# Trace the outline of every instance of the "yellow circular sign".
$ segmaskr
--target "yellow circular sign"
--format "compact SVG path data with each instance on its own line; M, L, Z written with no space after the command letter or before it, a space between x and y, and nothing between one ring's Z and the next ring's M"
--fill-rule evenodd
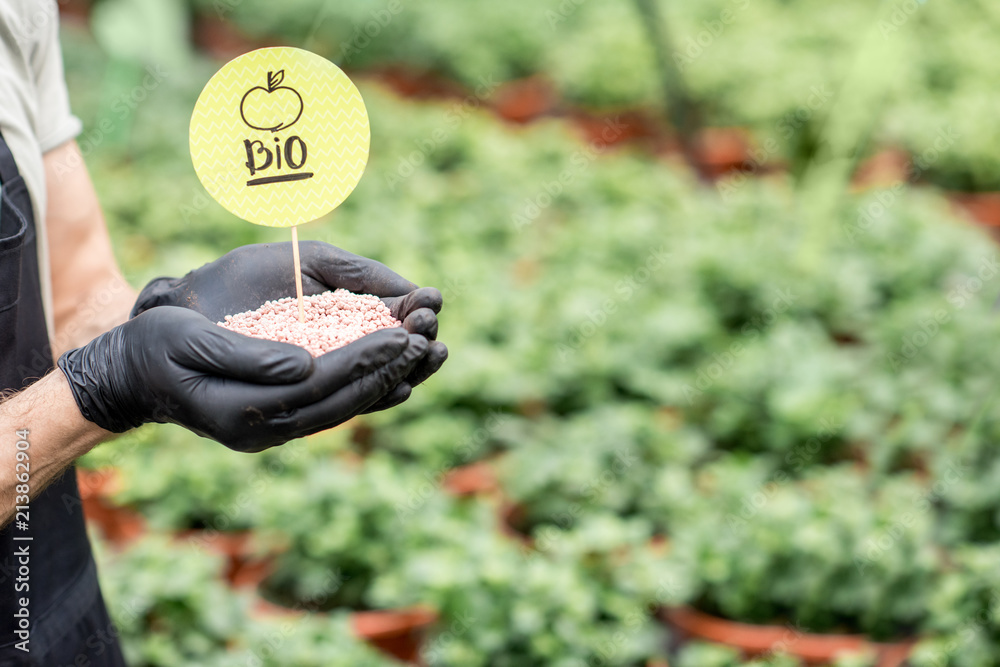
M226 209L248 221L265 226L287 227L313 221L338 207L356 187L368 162L371 125L359 90L339 67L312 52L288 47L258 49L230 61L212 77L197 100L190 126L190 149L195 170L206 189Z

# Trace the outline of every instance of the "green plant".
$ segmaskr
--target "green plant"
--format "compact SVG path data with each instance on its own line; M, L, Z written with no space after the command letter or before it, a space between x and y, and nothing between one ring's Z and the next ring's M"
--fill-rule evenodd
M983 667L995 661L1000 645L1000 598L998 594L1000 580L994 565L1000 553L1000 547L996 543L989 545L963 545L952 551L950 567L943 575L943 581L936 593L927 603L929 615L928 638L915 648L911 661L915 667Z
M901 476L872 485L866 477L846 466L812 470L800 481L769 477L767 465L730 456L698 472L696 508L671 533L671 556L692 569L699 584L693 599L699 608L736 620L757 623L792 622L807 632L865 632L879 639L911 636L928 621L927 601L937 589L943 560L933 541L935 515L926 489L914 480Z
M246 628L244 648L219 658L211 667L245 667L251 665L262 667L285 667L292 664L298 667L399 667L400 662L386 657L361 641L353 633L348 614L324 614L308 616L292 620L272 619L251 621Z
M130 665L138 667L236 667L251 664L268 667L294 664L298 667L391 667L399 663L384 657L353 635L347 615L310 615L296 618L251 616L246 595L234 592L220 581L221 560L216 556L202 552L160 534L150 534L120 553L110 553L101 545L98 550L102 588Z
M743 659L736 650L719 645L701 642L689 642L679 651L676 663L678 667L798 667L802 663L797 659L783 653L773 653L754 659ZM839 657L832 663L832 667L874 667L874 660L863 655Z
M371 438L355 445L364 454L373 450L389 452L401 461L419 464L434 476L448 468L469 464L509 448L525 430L525 419L495 410L482 415L468 408L455 408L446 412L433 411L425 408L416 409L402 408L403 415L390 413L374 414L366 420L366 425L371 431Z
M252 456L232 451L174 425L149 426L128 439L102 446L90 456L96 461L110 461L116 463L123 486L115 495L114 502L135 507L145 515L153 528L178 530L197 529L229 532L249 529L257 524L270 487L284 476L300 474L313 457L330 455L346 448L348 433L343 430L335 430Z
M947 442L929 462L935 483L934 493L941 510L941 538L946 544L960 546L969 542L986 545L995 543L1000 535L1000 513L997 506L1000 501L996 482L1000 475L1000 467L992 445L996 440L998 426L996 392L995 388L980 398L980 413L974 421Z
M149 535L120 553L113 554L103 549L98 550L101 575L101 587L130 665L137 667L175 667L181 665L210 665L224 655L234 638L240 635L246 621L246 601L231 591L221 580L222 561L219 557L171 541L164 535Z
M684 646L679 652L677 662L678 667L797 667L800 663L794 658L783 655L775 655L765 658L750 660L741 659L738 651L720 645L698 642L693 642Z
M423 657L429 665L453 667L539 667L543 666L574 667L598 663L635 667L661 652L663 634L647 604L653 598L642 598L612 584L614 568L604 559L623 546L619 539L631 539L634 545L642 544L644 531L638 526L620 527L615 517L601 525L589 524L586 533L552 541L544 551L525 549L491 529L463 535L460 543L427 549L413 555L403 568L380 577L373 594L384 599L423 599L441 611L440 632L428 642Z
M696 433L680 429L670 430L671 416L665 413L659 420L652 419L647 408L625 404L616 404L561 418L548 417L526 424L525 436L500 463L503 488L517 507L518 528L528 533L541 524L553 524L562 528L570 528L582 517L596 510L611 510L623 516L635 514L644 503L659 472L687 465L705 454L707 443ZM665 512L659 518L658 525L668 523L671 516Z
M476 530L475 522L465 519L450 499L418 471L397 468L388 456L375 454L356 467L343 460L315 460L298 476L277 481L268 491L258 527L266 539L281 546L274 572L264 584L265 593L286 605L325 609L338 608L365 609L377 606L370 593L375 579L404 565L409 558L439 544L459 542Z

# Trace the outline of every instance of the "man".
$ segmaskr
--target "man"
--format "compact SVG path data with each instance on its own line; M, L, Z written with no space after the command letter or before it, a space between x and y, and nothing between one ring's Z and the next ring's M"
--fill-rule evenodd
M294 292L288 243L242 247L182 278L154 280L137 296L125 283L112 255L109 237L96 196L74 138L82 128L69 109L57 36L57 10L55 0L2 0L0 8L0 380L5 399L0 406L0 665L124 665L101 595L81 513L73 461L99 443L146 422L175 422L239 451L255 452L338 424L358 414L396 405L443 364L448 350L435 340L442 295L433 288L420 289L380 264L320 243L302 244L304 287L308 294L341 288L379 295L405 326L378 332L314 360L305 350L291 345L242 337L213 324L227 314L245 311Z

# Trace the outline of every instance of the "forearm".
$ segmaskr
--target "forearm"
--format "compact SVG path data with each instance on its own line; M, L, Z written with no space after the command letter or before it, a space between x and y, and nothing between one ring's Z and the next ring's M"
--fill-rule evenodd
M14 517L16 505L24 505L25 496L33 498L62 473L76 459L101 442L112 438L113 434L84 419L77 406L63 373L57 370L51 373L27 389L0 403L0 526L4 526Z
M48 203L45 223L49 242L55 329L52 345L53 357L57 358L65 351L84 345L98 335L126 321L136 295L124 279L115 261L105 220L84 162L75 143L69 142L45 154Z
M120 274L116 273L96 279L85 294L80 295L80 300L72 310L64 311L63 316L56 320L55 334L52 343L53 358L56 359L64 352L84 345L99 335L126 321L136 298L136 293Z

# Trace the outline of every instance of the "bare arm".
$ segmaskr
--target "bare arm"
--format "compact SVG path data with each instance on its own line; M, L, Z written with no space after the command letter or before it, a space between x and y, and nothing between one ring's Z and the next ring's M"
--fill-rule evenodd
M0 527L4 526L14 517L16 505L24 505L24 495L34 497L68 467L74 460L113 435L82 418L64 375L57 371L50 374L24 391L0 404L0 450L3 454L0 470ZM27 446L16 447L19 441L28 441ZM28 472L28 481L17 477ZM17 451L27 451L27 456L18 456Z
M81 346L100 334L125 321L137 295L124 280L113 255L109 236L96 193L76 143L70 141L44 155L48 196L45 222L49 245L55 327L52 356L57 357L65 351Z
M54 359L67 350L80 346L127 319L135 294L124 280L112 254L109 236L93 185L75 142L69 142L44 155L48 196L45 224L49 243L55 329L52 345ZM77 458L113 435L82 417L62 372L55 371L30 387L0 404L0 526L6 525L14 516L16 505L23 505L24 495L34 497ZM18 441L29 442L26 467L23 454L18 458ZM28 471L30 481L26 484L18 476Z

